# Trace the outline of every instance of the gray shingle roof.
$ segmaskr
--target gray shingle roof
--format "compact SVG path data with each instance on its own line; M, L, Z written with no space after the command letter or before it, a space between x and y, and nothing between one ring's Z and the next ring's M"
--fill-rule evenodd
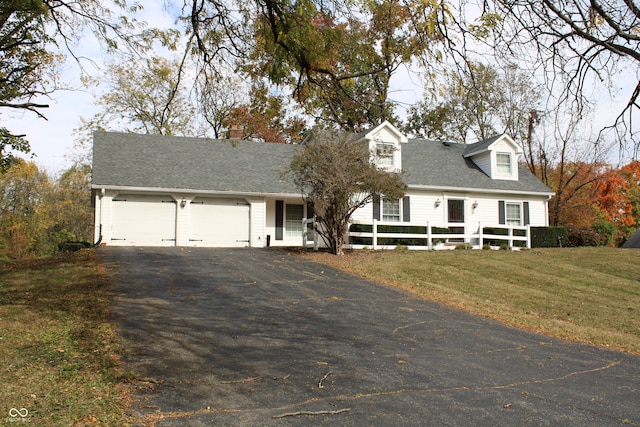
M298 147L294 145L162 136L107 132L95 132L94 137L93 168L93 187L128 187L174 189L201 191L222 191L248 193L299 194L299 190L288 180L281 178L281 174L289 164L289 160ZM445 145L439 142L423 140L411 140L402 145L402 165L406 172L404 180L408 185L513 192L552 193L549 189L523 167L519 171L519 181L492 180L470 160L463 157L469 146L458 144Z
M485 150L492 144L505 134L501 134L490 138L474 143L466 145L465 147L464 155L466 156L472 153L476 153Z
M474 164L472 160L464 157L465 153L469 151L469 145L453 143L446 145L441 142L413 139L402 145L402 165L406 173L405 182L410 185L450 188L472 189L496 191L535 193L552 193L552 191L532 174L523 166L519 164L519 181L493 180Z
M289 159L297 147L292 145L239 141L145 135L128 133L96 132L94 136L93 159L93 183L94 187L115 186L222 191L254 193L283 193L298 194L299 190L290 182L279 177L289 163Z

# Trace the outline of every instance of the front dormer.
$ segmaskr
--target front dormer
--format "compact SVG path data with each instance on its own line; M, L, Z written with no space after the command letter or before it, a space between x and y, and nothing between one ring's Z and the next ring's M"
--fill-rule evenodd
M518 180L518 161L519 157L522 153L522 149L512 138L504 134L474 144L470 144L465 151L464 157L470 159L486 174L491 178L497 180Z
M401 133L398 129L387 121L370 130L363 132L360 136L362 140L368 143L371 156L371 161L381 169L393 172L400 172L402 169L401 149L401 144L408 141L407 137Z

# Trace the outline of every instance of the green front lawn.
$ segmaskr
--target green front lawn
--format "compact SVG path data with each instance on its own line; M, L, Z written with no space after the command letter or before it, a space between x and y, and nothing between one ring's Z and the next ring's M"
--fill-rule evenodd
M354 251L338 257L323 253L303 252L307 256L359 275L386 283L428 299L470 312L498 320L510 325L567 339L640 354L640 250L607 248L566 248L562 249L538 249L518 251Z

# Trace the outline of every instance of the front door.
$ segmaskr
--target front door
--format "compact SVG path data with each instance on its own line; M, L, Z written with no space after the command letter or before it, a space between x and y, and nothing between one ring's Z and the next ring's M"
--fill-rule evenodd
M465 220L464 216L465 208L463 199L448 199L448 223L460 223L461 225L449 226L449 230L451 234L464 234L465 232L464 224ZM464 238L452 238L448 241L457 243L464 242Z

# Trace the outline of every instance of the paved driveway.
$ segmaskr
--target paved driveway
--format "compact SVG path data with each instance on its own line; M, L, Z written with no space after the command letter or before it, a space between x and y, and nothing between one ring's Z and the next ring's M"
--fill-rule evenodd
M162 426L259 425L509 425L567 425L583 426L640 425L640 358L587 346L568 344L543 336L528 333L418 299L407 294L273 249L236 249L124 248L106 247L99 250L100 257L110 268L118 295L113 313L130 345L124 361L128 369L138 373L138 381L134 383L135 411Z

